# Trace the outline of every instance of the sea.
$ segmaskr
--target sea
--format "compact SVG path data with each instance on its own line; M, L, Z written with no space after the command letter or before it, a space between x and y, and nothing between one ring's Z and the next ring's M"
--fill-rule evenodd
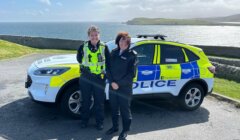
M0 35L8 35L29 36L36 37L57 38L61 39L84 40L88 40L87 32L88 26L95 25L99 27L101 35L100 36L102 41L106 42L112 40L114 40L118 32L122 31L126 31L130 33L131 37L135 37L140 34L161 34L167 36L166 40L189 44L198 45L221 46L227 46L240 47L240 26L196 26L182 25L184 26L176 25L128 25L124 23L116 22L0 22Z

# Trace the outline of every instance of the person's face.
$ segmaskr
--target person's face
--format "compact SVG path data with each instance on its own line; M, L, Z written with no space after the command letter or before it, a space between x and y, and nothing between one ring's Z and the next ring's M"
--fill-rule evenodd
M127 42L127 38L126 37L122 37L119 42L119 46L121 50L123 50L127 49L129 44Z
M91 32L90 32L89 36L89 40L90 40L92 45L96 45L98 43L100 36L98 32L94 31L93 31Z

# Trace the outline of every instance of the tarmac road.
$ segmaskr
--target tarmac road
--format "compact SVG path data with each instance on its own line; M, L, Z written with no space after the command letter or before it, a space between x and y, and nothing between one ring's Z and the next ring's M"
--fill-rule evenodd
M103 133L111 126L110 112L107 106L106 112L105 125L104 131L97 131L94 126L94 119L91 119L90 126L86 129L80 129L80 120L75 120L68 118L62 116L57 108L52 106L45 106L32 102L28 96L27 91L24 87L27 69L33 61L45 57L50 56L50 54L34 54L18 58L0 61L0 139L11 139L22 140L35 139L33 140L44 139L73 140L94 140L98 139L101 140L117 139L118 134L111 136L107 136ZM240 140L240 109L235 108L234 105L221 101L209 96L204 101L202 105L198 110L190 112L181 111L172 103L161 101L141 101L133 103L132 107L133 117L132 129L129 134L128 139L131 140L199 140Z

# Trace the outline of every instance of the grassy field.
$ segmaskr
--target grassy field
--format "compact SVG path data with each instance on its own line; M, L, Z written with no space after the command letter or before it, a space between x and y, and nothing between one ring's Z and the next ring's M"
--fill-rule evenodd
M223 95L236 99L240 101L240 83L232 81L227 80L225 79L215 78L214 88L214 92L218 93L222 95Z
M13 43L6 41L0 40L0 60L4 59L15 58L13 57L18 57L29 54L36 53L76 53L76 51L68 50L61 50L45 49L38 49L25 46Z
M37 49L9 42L1 40L0 41L0 60L5 59L6 59L17 57L21 57L19 56L35 53L76 53L76 51L62 50L43 49ZM215 78L214 88L214 92L230 97L236 99L240 100L240 92L239 94L240 88L240 83L223 79Z

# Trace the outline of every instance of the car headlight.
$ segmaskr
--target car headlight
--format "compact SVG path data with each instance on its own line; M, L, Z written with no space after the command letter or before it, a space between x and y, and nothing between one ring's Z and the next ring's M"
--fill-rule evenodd
M50 68L41 68L35 71L34 70L34 75L43 76L49 76L60 75L69 70L71 68L65 67L56 68L52 68L48 67Z

